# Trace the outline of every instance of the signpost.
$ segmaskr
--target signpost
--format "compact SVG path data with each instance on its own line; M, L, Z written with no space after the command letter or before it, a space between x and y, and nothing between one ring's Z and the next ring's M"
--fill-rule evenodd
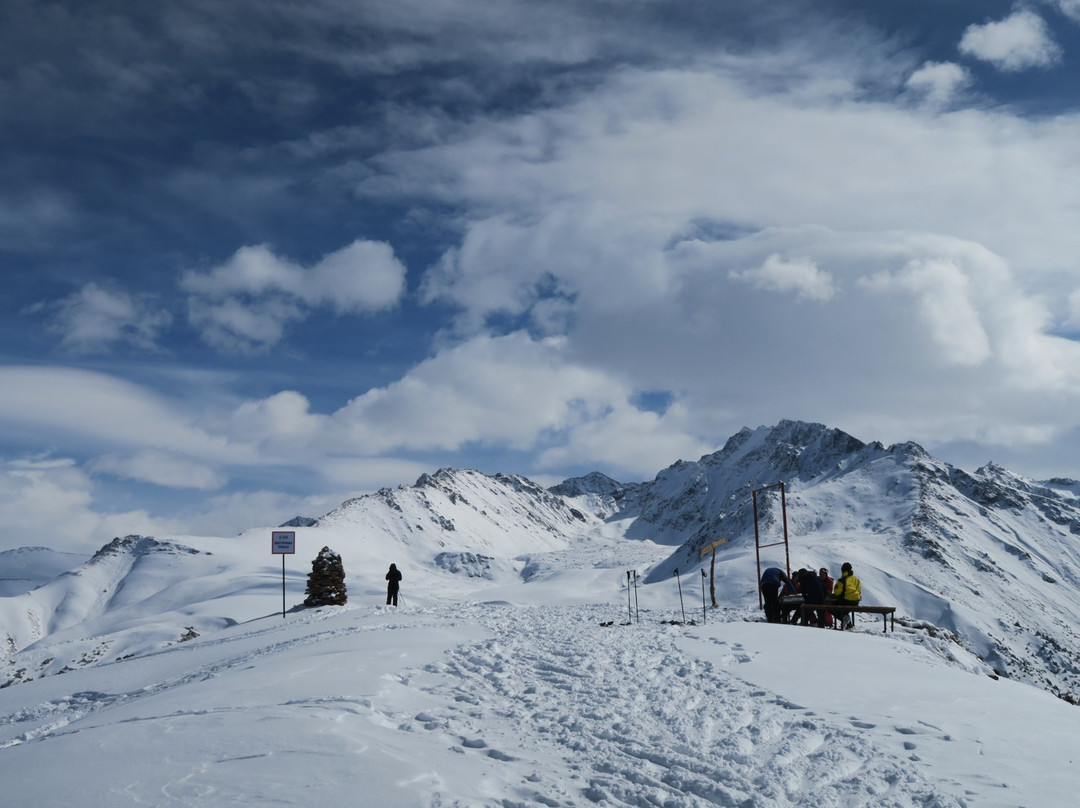
M295 554L295 549L296 535L295 531L272 531L272 554L280 554L282 558L282 615L285 619L286 611L286 593L285 588L286 584L285 571L285 555L291 554Z
M711 551L712 555L710 565L710 594L713 608L717 608L718 606L716 599L714 574L715 570L715 564L716 548L728 542L729 538L721 538L704 547L700 552L700 557ZM704 569L702 573L704 576Z

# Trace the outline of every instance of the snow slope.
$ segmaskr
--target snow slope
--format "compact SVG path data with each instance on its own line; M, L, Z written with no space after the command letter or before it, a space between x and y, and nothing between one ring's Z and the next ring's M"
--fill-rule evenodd
M282 615L282 557L271 555L269 526L234 537L117 538L84 564L54 577L24 564L26 580L48 581L0 600L0 788L4 805L308 805L313 796L360 805L457 805L878 806L1070 806L1078 668L1078 484L1070 480L1031 482L991 464L971 475L935 460L914 444L867 444L821 425L787 422L738 433L720 452L664 470L651 482L625 484L594 473L546 490L521 477L444 469L408 485L349 501L313 524L296 520L298 554L285 558L286 614ZM787 488L786 510L773 490L757 501L763 535L776 539L788 519L792 567L855 563L867 601L898 606L896 634L867 617L850 633L764 624L758 611L752 491L781 480ZM325 545L342 554L351 605L336 609L298 610L311 560ZM704 609L701 546L724 535L715 566L719 609ZM381 606L390 561L405 573L400 610ZM783 548L772 547L762 560L784 565Z
M991 676L987 667L953 643L909 629L885 636L874 626L847 633L761 623L755 610L711 610L705 624L681 625L682 608L672 583L647 586L639 595L639 622L629 623L623 569L596 568L594 547L575 566L517 585L469 591L463 578L446 600L403 588L408 605L395 609L371 603L258 618L142 656L97 665L0 689L0 780L5 806L189 806L334 804L368 806L772 806L1066 806L1074 803L1076 709L1035 688ZM582 587L593 593L593 605L574 604ZM668 548L652 546L657 561Z

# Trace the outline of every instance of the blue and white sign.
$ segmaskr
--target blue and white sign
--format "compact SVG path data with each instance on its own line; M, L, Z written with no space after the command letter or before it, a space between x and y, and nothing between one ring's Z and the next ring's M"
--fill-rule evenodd
M272 534L272 554L295 554L295 531L274 531Z

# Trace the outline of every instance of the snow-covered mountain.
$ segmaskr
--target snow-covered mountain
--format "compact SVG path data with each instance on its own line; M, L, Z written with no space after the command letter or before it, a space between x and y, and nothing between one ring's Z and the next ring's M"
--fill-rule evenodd
M841 561L851 561L863 582L864 602L895 605L903 626L952 638L1006 676L1036 685L1071 701L1080 698L1080 545L1080 484L1069 480L1032 482L991 464L971 474L937 461L912 442L884 448L819 424L785 421L773 427L741 430L714 454L672 465L646 483L622 483L597 472L547 489L519 476L447 469L423 476L414 484L358 497L316 521L293 520L300 552L287 565L288 607L300 602L310 559L325 545L343 555L351 600L381 597L385 567L392 561L404 570L403 595L439 592L463 577L492 590L558 576L583 575L587 568L637 569L646 587L668 587L677 568L684 577L702 566L701 547L721 537L730 540L716 551L716 590L720 606L743 610L757 605L753 490L785 482L786 509L774 487L756 500L765 562L784 565L783 522L787 521L791 567L839 569ZM238 537L130 537L114 541L90 561L31 591L0 599L0 685L138 655L270 613L281 604L281 559L269 553L269 528L257 528Z
M296 556L271 555L271 526L232 537L126 537L113 540L88 561L54 575L58 556L40 548L3 553L4 575L20 582L0 603L0 787L5 805L164 806L331 802L392 806L750 805L781 808L812 803L827 808L961 808L1073 804L1073 729L1078 695L1078 483L1071 480L1030 481L992 464L970 474L938 461L913 443L884 447L814 423L784 422L737 433L720 451L664 469L651 482L623 483L596 472L546 489L522 477L443 469L407 485L353 499L318 520L295 518ZM866 601L899 607L895 634L868 619L848 634L765 624L757 605L754 496L756 489L763 562L784 564L783 529L786 517L791 567L855 565ZM349 605L316 610L299 608L310 562L325 545L340 553L346 568ZM717 611L705 607L702 546L727 537L716 553ZM404 571L400 609L383 606L384 570L393 561Z
M49 581L85 560L84 556L43 547L21 547L12 550L0 551L0 597L9 597L27 592Z
M947 631L1005 675L1034 683L1074 702L1080 695L1080 504L1075 480L1029 481L992 463L970 474L933 458L914 442L885 447L818 424L785 421L773 428L743 429L719 451L694 462L678 462L635 491L630 505L634 519L626 534L677 546L670 558L653 569L647 581L663 581L676 567L686 571L700 565L699 548L720 537L731 539L717 554L735 560L754 552L753 490L785 482L787 509L781 508L778 491L773 487L757 498L762 545L781 540L786 515L791 568L827 566L835 575L843 561L851 561L863 583L864 602L893 605L907 622ZM722 575L729 603L740 604L753 597L754 581L737 562ZM783 546L763 551L773 562L784 565ZM572 491L574 480L562 485Z

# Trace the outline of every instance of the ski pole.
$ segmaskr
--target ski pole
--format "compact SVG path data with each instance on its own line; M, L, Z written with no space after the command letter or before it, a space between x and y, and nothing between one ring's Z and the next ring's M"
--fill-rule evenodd
M628 605L628 623L632 622L633 616L632 616L630 596L631 584L631 571L628 569L626 573L627 577L627 583Z
M704 569L701 570L702 601L703 621L703 625L706 624L706 612L705 589L705 585L706 573Z
M682 613L683 623L686 623L685 608L683 600L683 595L681 587L681 579L679 576L679 571L677 568L674 570L674 574L677 580L680 598L680 604Z
M640 612L638 598L638 590L636 569L633 572L634 596L635 609L637 621L640 625Z

